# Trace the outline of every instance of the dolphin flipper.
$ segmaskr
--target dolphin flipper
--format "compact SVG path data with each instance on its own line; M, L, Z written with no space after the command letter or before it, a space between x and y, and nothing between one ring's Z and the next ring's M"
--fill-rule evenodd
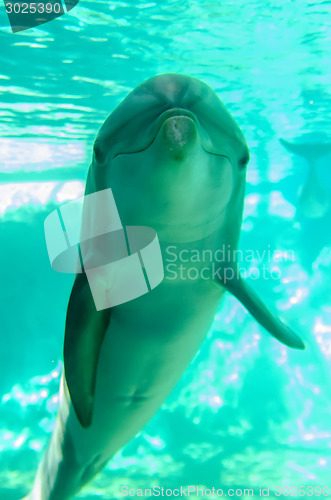
M225 284L221 283L231 294L235 296L252 315L267 331L279 341L289 347L296 349L305 349L305 345L299 336L295 333L278 318L269 311L268 309L252 288L240 276L239 279L229 281Z
M65 377L74 410L81 425L85 428L91 426L92 418L97 368L100 351L110 319L110 309L97 311L85 273L77 275L72 290L67 310L64 347L64 365Z

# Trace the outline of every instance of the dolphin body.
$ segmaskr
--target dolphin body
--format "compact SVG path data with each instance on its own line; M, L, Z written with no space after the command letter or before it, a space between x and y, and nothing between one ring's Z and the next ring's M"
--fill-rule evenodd
M26 498L30 500L66 500L72 497L101 470L112 456L140 431L156 412L172 390L199 348L210 327L221 300L227 290L237 297L263 327L281 342L292 348L305 349L302 340L268 310L252 289L238 274L238 264L234 258L220 264L216 259L207 266L216 265L217 273L209 279L184 279L179 273L167 272L161 284L145 295L112 308L97 311L85 274L78 274L74 282L67 310L64 349L64 373L61 380L60 403L55 429L39 467L32 492ZM248 147L240 128L212 89L198 79L176 74L165 74L148 79L130 93L105 121L96 138L93 157L87 178L85 195L112 188L123 225L149 226L157 232L165 264L169 245L180 250L209 250L213 252L225 245L233 250L237 248L242 219L245 185L245 172L249 157ZM207 264L197 262L197 268L200 272Z

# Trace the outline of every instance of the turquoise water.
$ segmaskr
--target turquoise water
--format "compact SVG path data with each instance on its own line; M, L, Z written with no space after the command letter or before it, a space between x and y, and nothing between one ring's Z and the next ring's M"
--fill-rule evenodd
M66 308L73 277L57 273L50 268L43 232L43 220L55 207L81 195L96 133L112 109L142 80L163 72L184 73L204 80L216 91L243 129L252 155L247 174L247 192L240 249L254 249L255 260L244 263L253 276L266 264L268 275L255 279L258 291L304 339L307 346L305 353L288 350L265 333L233 297L225 297L208 337L169 399L140 435L132 441L77 498L121 498L120 487L147 488L157 484L170 488L191 485L220 488L254 488L265 487L310 485L331 487L330 364L331 355L330 210L314 220L303 216L297 208L300 191L309 169L305 159L291 154L278 143L280 138L301 142L331 143L330 2L300 0L263 2L170 1L156 2L81 2L70 13L43 26L12 35L3 5L0 10L0 177L1 255L0 420L0 499L19 499L30 489L39 460L55 423ZM331 198L330 155L315 160L320 183ZM270 272L276 267L278 279L272 279Z

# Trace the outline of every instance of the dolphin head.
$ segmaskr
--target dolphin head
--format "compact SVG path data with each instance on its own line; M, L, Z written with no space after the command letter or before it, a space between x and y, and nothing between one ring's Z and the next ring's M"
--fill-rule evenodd
M201 239L216 230L221 225L226 210L235 209L241 219L245 178L245 168L249 159L249 152L244 136L236 122L212 89L200 80L183 75L165 74L148 79L129 94L107 119L100 129L94 145L94 154L87 193L111 187L124 223L149 225L165 235L177 239L182 237L185 227L185 238Z

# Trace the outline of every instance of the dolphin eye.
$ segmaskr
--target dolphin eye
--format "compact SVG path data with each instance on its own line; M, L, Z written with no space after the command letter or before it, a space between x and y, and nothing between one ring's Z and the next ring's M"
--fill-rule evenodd
M99 143L95 142L94 145L94 155L95 159L99 162L102 162L103 156L101 148Z
M241 168L245 168L246 167L248 163L250 158L249 154L245 154L239 161L239 165Z

